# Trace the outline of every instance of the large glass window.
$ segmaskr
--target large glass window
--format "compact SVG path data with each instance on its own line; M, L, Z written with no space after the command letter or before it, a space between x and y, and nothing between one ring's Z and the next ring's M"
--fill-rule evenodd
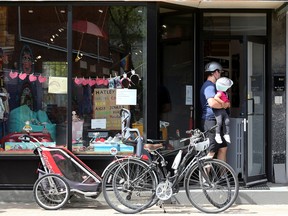
M67 51L66 46L67 36L65 30L66 26L67 14L65 7L0 7L0 36L1 58L1 98L0 102L1 110L1 153L16 154L31 153L34 146L26 143L21 143L18 137L22 135L26 129L47 146L66 145L66 142L61 142L61 137L66 137L66 131L60 134L58 125L62 124L66 124L67 84ZM58 78L66 79L66 82L57 83Z
M124 154L133 152L133 148L122 145L120 138L121 128L120 108L128 108L131 112L131 127L137 127L143 134L143 82L146 72L146 8L139 6L82 6L72 7L72 35L68 35L68 14L66 6L42 6L0 7L0 90L1 153L14 154L32 153L33 147L19 142L18 137L22 135L25 128L30 127L30 132L46 145L53 146L67 146L76 153L103 154L110 154L111 148L116 147L120 153ZM70 94L72 98L72 127L72 143L67 143L68 122L67 113ZM69 38L72 38L72 51L73 61L67 60ZM67 86L68 82L72 82L72 92L67 92ZM71 63L72 67L67 67ZM70 81L68 77L73 77Z
M146 12L145 7L139 6L86 6L80 7L78 6L73 8L73 76L73 110L76 114L72 121L73 129L73 151L81 153L110 154L110 150L116 148L120 154L133 153L133 147L126 146L119 140L121 133L121 122L120 111L122 107L131 110L131 126L139 128L140 132L143 132L143 79L145 75L146 47ZM118 99L125 95L133 101L130 102Z

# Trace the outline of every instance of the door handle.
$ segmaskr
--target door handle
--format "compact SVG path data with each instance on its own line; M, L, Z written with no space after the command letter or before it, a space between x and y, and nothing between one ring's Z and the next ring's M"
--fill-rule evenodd
M245 117L242 122L243 124L243 130L245 133L247 129L247 125L248 121Z

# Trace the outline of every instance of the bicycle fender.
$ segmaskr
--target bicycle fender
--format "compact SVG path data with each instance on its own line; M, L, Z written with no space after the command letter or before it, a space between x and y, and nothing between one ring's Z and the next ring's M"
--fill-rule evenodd
M137 157L132 157L134 158L130 157L126 157L124 156L120 158L118 158L115 160L114 160L110 163L109 163L102 173L101 176L103 178L105 174L112 166L120 161L129 160L136 160L142 163L146 163L145 164L147 163L145 162L139 158Z
M206 160L213 159L213 156L211 156L207 155L207 156L202 157L198 160Z

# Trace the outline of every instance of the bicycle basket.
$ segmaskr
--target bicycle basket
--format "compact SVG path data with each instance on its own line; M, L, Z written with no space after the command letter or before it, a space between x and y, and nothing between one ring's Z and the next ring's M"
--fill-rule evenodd
M210 142L209 138L208 138L203 141L198 142L194 144L196 152L197 151L202 151L206 150L209 146Z

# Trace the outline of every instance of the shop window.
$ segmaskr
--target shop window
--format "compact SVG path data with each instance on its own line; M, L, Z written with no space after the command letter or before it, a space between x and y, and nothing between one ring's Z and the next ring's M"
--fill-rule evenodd
M46 146L67 145L66 140L60 140L66 137L66 130L60 130L58 125L67 124L66 112L67 106L67 87L65 92L60 91L61 87L57 86L57 91L53 91L53 85L50 78L59 79L63 78L66 79L63 88L67 85L67 32L65 31L67 23L66 12L65 7L41 7L33 6L16 7L12 6L8 7L0 7L0 31L1 65L0 69L2 97L0 103L3 113L1 120L1 153L10 154L19 154L32 153L33 145L23 143L18 139L25 131L28 127L30 133L36 137Z
M86 6L80 7L78 6L73 8L73 61L73 109L74 113L72 127L73 152L83 154L110 154L110 150L116 146L119 154L128 154L133 153L133 148L126 148L124 144L119 140L121 132L121 122L120 111L122 107L131 110L131 126L139 127L143 135L143 82L146 72L146 11L145 7L137 6ZM126 94L127 100L119 100L122 94Z
M105 148L114 145L121 146L121 140L117 139L121 131L120 108L128 108L131 112L131 124L140 128L143 135L143 83L146 73L146 8L141 6L78 6L72 8L72 35L67 34L68 13L66 6L18 6L0 7L0 99L1 154L15 154L32 153L32 146L21 143L18 138L23 133L23 129L30 128L32 133L47 146L68 146L76 153L87 154L110 154L107 149L99 151L94 147L97 140L98 147L105 144ZM72 144L67 142L67 117L68 95L72 95ZM72 49L73 59L71 63L67 59L67 38L72 38ZM72 92L67 92L67 85L71 81L73 86ZM122 151L118 148L121 153L131 153L131 148ZM68 64L72 64L72 71L68 71ZM108 139L113 142L106 143ZM72 76L72 80L67 80Z

